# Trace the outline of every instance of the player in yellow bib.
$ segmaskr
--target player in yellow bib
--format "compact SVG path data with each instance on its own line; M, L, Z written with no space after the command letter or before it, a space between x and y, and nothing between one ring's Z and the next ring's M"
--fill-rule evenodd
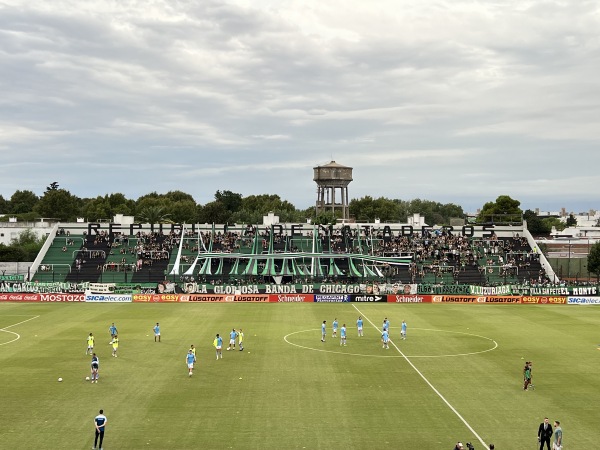
M86 355L90 354L90 356L93 352L94 344L94 337L92 333L91 332L87 338L87 346Z
M238 337L239 351L243 351L243 344L244 334L242 329L240 328L238 333Z
M112 352L112 356L117 357L117 352L119 345L119 340L117 335L115 335L110 343L110 345L111 343L113 348Z

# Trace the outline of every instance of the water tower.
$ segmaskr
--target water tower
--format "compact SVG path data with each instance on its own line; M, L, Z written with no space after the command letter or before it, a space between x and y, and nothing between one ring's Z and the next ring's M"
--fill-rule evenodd
M314 167L314 181L318 184L316 207L316 214L318 215L322 212L330 212L337 218L336 212L341 210L341 218L345 220L349 220L349 211L348 184L353 180L352 175L352 168L341 165L333 161L325 165Z

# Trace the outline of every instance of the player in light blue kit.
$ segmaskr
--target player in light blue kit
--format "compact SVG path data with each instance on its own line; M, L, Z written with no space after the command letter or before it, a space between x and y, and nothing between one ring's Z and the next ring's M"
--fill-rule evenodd
M238 334L234 327L230 333L230 338L229 345L227 349L227 350L231 350L231 348L235 349L235 344L237 336Z
M222 352L223 340L218 333L216 336L213 342L213 346L215 347L216 351L216 358L218 361L219 357L222 359Z
M338 323L337 318L335 318L332 324L332 336L333 338L337 337Z
M359 316L358 320L357 321L358 336L361 337L363 336L363 321L362 316Z
M406 320L403 320L401 326L401 337L404 341L406 338L407 325L405 321Z
M383 348L385 349L389 349L389 333L387 329L385 329L382 333L382 338Z
M324 320L321 326L322 335L321 342L325 342L326 334L326 320Z
M154 333L154 339L156 343L158 338L158 342L162 341L161 340L160 328L159 323L156 323L156 324L153 329Z
M112 324L109 328L109 332L112 338L114 338L114 336L118 334L117 329L114 323L112 323Z
M344 345L345 347L346 345L346 326L344 323L340 330L340 338L341 336L340 346Z
M193 375L193 371L195 359L195 356L192 350L193 349L189 349L187 354L186 357L186 361L188 369L188 375L191 377Z

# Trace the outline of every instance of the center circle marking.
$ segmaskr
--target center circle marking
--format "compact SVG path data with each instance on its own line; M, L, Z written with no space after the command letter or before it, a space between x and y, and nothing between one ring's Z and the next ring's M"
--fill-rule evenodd
M288 338L291 336L302 333L311 332L317 332L316 334L320 333L320 328L296 331L288 334L283 338L285 342L293 346L307 350L346 355L350 356L354 356L378 358L439 358L448 357L469 356L489 352L494 350L498 347L498 343L494 340L488 337L475 334L457 331L422 328L411 328L411 330L415 330L430 331L442 333L449 333L470 336L486 340L493 344L488 348L484 350L473 352L451 354L435 355L403 355L399 353L390 355L382 355L355 353L351 353L305 346L292 342ZM392 340L389 342L393 344Z

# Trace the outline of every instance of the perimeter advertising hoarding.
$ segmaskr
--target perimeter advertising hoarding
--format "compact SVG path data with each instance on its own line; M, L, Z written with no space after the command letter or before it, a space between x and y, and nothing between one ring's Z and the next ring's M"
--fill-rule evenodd
M0 296L0 301L6 301L27 302L39 302L40 298L39 294L14 293L2 293Z
M432 303L432 295L387 295L387 303Z
M521 303L521 296L459 296L439 295L435 295L431 297L433 303L472 303L483 304L487 303L492 304L517 304Z
M350 301L353 302L387 302L387 296L385 295L370 295L364 294L366 295L351 295L350 297Z
M45 302L85 302L85 295L81 293L82 294L74 293L62 293L58 294L54 293L50 293L48 294L36 294L40 297L40 301Z
M247 295L221 295L199 294L183 294L178 296L180 302L269 302L269 295L265 294Z
M287 302L285 303L294 302L314 302L314 295L306 294L279 294L275 295L271 294L269 297L269 302Z
M600 298L598 297L568 297L567 302L570 305L600 305Z
M132 299L133 297L133 302L176 302L180 301L180 295L176 294L133 294Z
M97 294L85 293L85 302L132 302L132 296L130 295L101 294Z
M519 296L486 296L485 299L485 303L494 303L513 304L517 304L521 303L521 297ZM478 299L480 298L479 296Z
M522 304L567 304L567 297L563 296L524 296L520 299Z
M314 295L314 301L317 302L350 302L350 295L342 294L322 294L318 295Z

